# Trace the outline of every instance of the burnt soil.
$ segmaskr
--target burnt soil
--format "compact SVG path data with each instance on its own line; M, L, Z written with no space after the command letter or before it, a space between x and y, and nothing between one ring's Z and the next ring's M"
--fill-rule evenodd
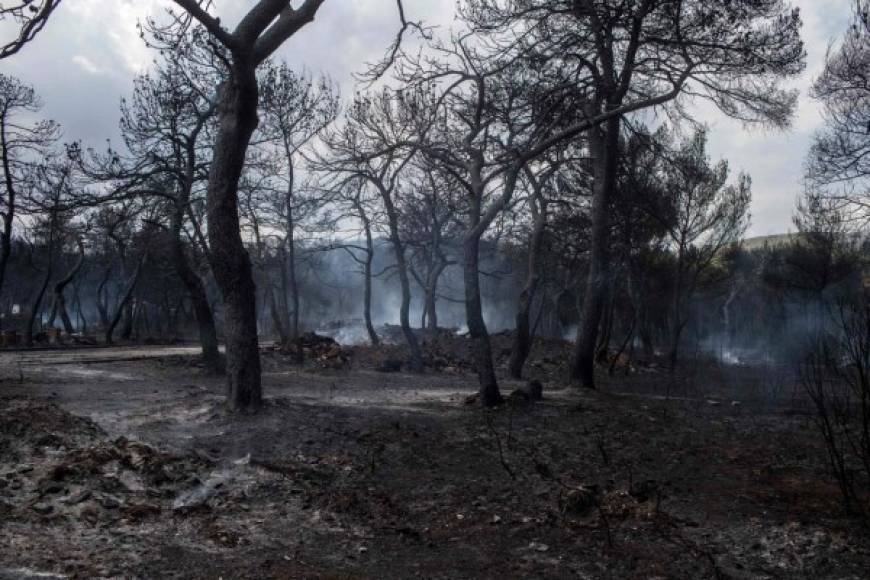
M464 338L441 338L423 375L377 372L384 360L402 353L361 347L298 367L278 351L264 348L266 408L257 416L232 416L222 407L223 379L206 375L197 365L196 348L158 346L0 353L0 578L617 578L867 578L870 570L870 534L855 521L845 516L807 405L789 370L770 366L723 367L709 361L694 361L674 376L650 366L602 374L599 392L580 392L563 385L557 372L568 346L552 343L537 346L529 373L544 382L544 400L533 405L510 404L488 411L464 403L477 382L464 356ZM503 351L505 337L496 337L496 353ZM505 392L521 384L503 379Z

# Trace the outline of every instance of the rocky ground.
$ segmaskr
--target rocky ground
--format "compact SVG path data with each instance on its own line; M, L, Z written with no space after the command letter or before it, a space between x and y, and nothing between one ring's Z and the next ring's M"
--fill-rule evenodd
M475 387L463 338L445 336L429 343L426 374L414 376L383 362L402 357L398 347L341 349L338 355L331 344L309 348L306 365L295 365L295 354L267 348L264 353L266 409L257 417L233 417L222 409L223 380L202 374L192 348L153 347L0 353L0 578L700 578L866 578L870 569L870 534L842 513L808 409L789 371L773 367L724 367L700 360L673 377L650 364L602 375L602 391L580 393L562 386L557 371L567 346L557 343L538 345L529 373L544 383L544 401L533 405L508 405L490 412L463 403ZM495 337L500 361L509 339ZM504 380L506 391L521 384Z

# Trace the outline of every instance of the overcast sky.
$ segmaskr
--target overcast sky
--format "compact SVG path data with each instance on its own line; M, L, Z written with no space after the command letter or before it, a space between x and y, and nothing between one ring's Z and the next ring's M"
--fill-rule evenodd
M140 41L135 23L148 14L159 14L169 3L165 0L65 0L37 41L14 57L0 61L0 70L33 85L45 102L44 114L63 124L66 140L83 140L86 144L100 147L108 137L117 141L118 104L121 97L130 93L133 77L148 68L154 56ZM780 233L791 229L791 211L800 188L803 161L813 133L821 122L818 106L807 96L807 88L821 69L829 42L838 38L847 27L852 0L792 0L801 9L804 22L803 35L808 54L808 70L796 86L802 91L799 109L792 129L784 133L748 129L716 113L706 113L699 119L711 126L710 145L713 159L728 158L733 170L749 173L753 179L752 236ZM398 22L393 0L332 0L325 2L316 20L288 42L278 54L292 66L330 74L341 86L345 96L353 93L353 72L359 71L365 62L379 58L392 39ZM408 17L446 28L452 24L455 0L405 0ZM215 0L224 23L233 23L252 0Z

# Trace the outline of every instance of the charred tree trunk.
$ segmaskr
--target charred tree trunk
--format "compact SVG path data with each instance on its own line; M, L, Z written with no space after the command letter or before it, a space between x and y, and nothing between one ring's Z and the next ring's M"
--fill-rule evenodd
M247 61L253 56L239 54L227 79L219 86L217 111L218 129L214 147L207 191L207 216L211 266L224 303L224 324L226 344L228 404L234 411L257 411L262 405L261 370L258 340L256 294L250 259L241 238L238 209L238 185L251 137L258 124L257 110L258 90L254 62Z
M280 285L278 295L275 306L277 310L272 316L277 316L277 324L281 330L280 335L280 339L283 344L287 344L291 341L297 339L298 330L293 332L292 328L290 306L287 299L288 292L290 291L290 284L288 278L288 262L290 259L286 250L287 240L279 246L279 263Z
M502 399L495 373L492 351L489 334L483 317L480 287L479 252L480 237L475 229L465 235L463 247L464 251L464 278L466 313L469 336L472 342L472 354L479 381L479 396L480 404L486 407L493 407L501 403Z
M589 148L593 159L593 186L590 264L575 347L570 364L569 377L573 382L590 389L595 389L594 369L598 333L603 307L608 289L609 265L608 245L609 241L609 205L616 182L618 162L618 143L620 120L616 117L605 122L603 126L591 129L588 133Z
M64 278L58 281L54 287L54 308L61 318L66 334L71 335L75 332L66 307L64 292L65 288L75 277L81 269L84 262L85 253L83 244L80 240L78 243L79 255L76 262L73 267Z
M112 268L110 264L104 271L104 273L96 292L96 304L100 321L100 325L104 329L108 328L109 323L108 306L109 299L106 287L111 274Z
M219 351L217 333L213 314L202 279L191 267L181 235L181 230L185 207L176 207L172 225L172 259L175 270L190 297L198 329L204 367L210 372L219 374L223 372L223 361Z
M55 217L52 213L47 252L47 264L45 276L38 292L31 305L28 322L25 333L25 345L31 348L34 344L34 328L35 322L41 310L42 301L46 292L53 273L54 235L54 223Z
M123 312L121 338L126 341L131 340L133 336L135 319L136 313L138 308L138 304L129 301L118 305Z
M431 332L436 332L438 328L437 305L437 273L431 276L426 288L424 315L426 324L425 327Z
M533 229L530 235L528 249L527 275L524 286L520 295L518 309L516 317L516 332L509 365L510 376L516 379L522 378L523 368L531 350L532 342L532 336L530 319L532 306L540 281L540 274L538 268L538 261L546 224L546 218L545 207L538 209L537 205L538 201L533 199L531 203L533 214Z
M607 362L614 328L615 310L614 300L611 298L604 307L603 318L601 325L601 334L595 358L596 363L602 364Z
M372 283L374 255L375 255L370 221L360 207L360 215L363 222L366 239L366 254L364 264L364 319L367 331L370 341L373 346L380 346L380 340L375 330L372 319Z
M147 259L147 252L142 255L136 267L119 302L114 316L106 328L105 339L105 343L109 345L113 344L113 338L114 330L120 322L122 317L128 309L131 299L143 267Z
M281 311L284 310L280 307L276 297L274 288L270 283L266 282L267 286L266 292L272 323L279 336L279 340L282 345L289 344L290 341L287 334L287 328L284 324L283 316Z
M684 303L683 299L684 293L684 283L685 279L683 266L685 252L681 243L677 259L677 271L675 277L674 294L672 300L672 314L670 338L671 340L668 352L669 370L674 371L677 366L680 342L682 331L685 325L686 318L683 313Z
M287 233L284 246L287 254L286 264L290 297L290 306L292 310L289 316L289 323L290 339L295 340L299 338L300 324L300 301L296 259L295 236L295 220L293 203L295 175L289 148L286 152L289 164L288 173L288 186L286 204L287 217L286 222ZM283 298L286 302L286 292Z
M406 260L404 244L400 237L398 215L389 192L381 190L381 192L388 218L391 244L393 246L402 294L402 300L400 310L400 323L403 335L408 346L410 355L408 363L409 369L413 372L421 372L423 368L422 350L411 326L410 319L411 288L408 265Z

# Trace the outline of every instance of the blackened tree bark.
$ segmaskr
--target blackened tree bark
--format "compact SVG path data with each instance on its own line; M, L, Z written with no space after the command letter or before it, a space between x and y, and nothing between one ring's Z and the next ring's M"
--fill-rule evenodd
M108 328L109 322L108 307L109 299L107 287L108 283L113 267L110 265L104 269L104 273L97 288L95 300L98 312L100 322L100 326L104 329ZM109 259L107 255L107 260Z
M575 348L571 358L569 378L590 390L595 388L594 372L598 330L609 281L609 206L617 175L620 121L617 116L605 122L602 126L591 129L587 134L593 167L593 188L589 264L589 271L581 308L582 317L578 329Z
M526 171L532 190L532 194L529 200L529 206L532 216L532 229L529 236L526 279L519 298L519 303L515 323L516 327L514 342L509 363L509 372L511 377L518 379L522 377L523 369L532 347L531 310L541 279L539 268L539 262L547 221L547 203L543 191L544 181L549 176L544 176L540 179L529 171Z
M361 203L358 196L356 199L356 205L359 217L363 223L363 227L366 243L363 267L364 281L364 319L370 342L374 346L379 346L380 340L375 330L372 319L372 289L373 263L375 254L373 241L371 220Z
M68 273L61 279L56 282L53 289L54 302L49 324L53 326L56 315L60 316L65 331L67 335L71 335L75 332L66 307L66 302L64 292L67 285L72 281L82 268L84 262L85 254L83 243L79 239L78 244L79 255L75 263Z
M187 200L177 200L170 228L172 240L172 261L176 272L189 295L197 324L204 366L208 371L219 374L223 372L223 361L219 351L219 343L213 314L204 284L200 276L191 266L187 253L187 248L182 239L181 232Z
M390 241L394 251L394 255L401 288L402 298L400 308L400 324L402 332L409 349L409 358L408 362L409 368L412 372L419 372L423 370L423 361L422 350L410 322L410 306L412 297L409 270L404 242L401 237L399 226L399 214L392 197L393 192L377 180L374 184L381 194L382 199L387 215Z
M127 283L124 291L121 296L114 315L106 328L105 337L105 343L109 345L113 344L113 337L115 329L121 321L122 317L127 311L143 267L147 259L147 252L144 252L138 261L135 269Z
M502 400L495 372L490 337L482 313L482 304L480 288L480 277L479 256L480 236L471 230L463 240L464 260L463 266L466 315L469 337L472 342L472 354L479 381L479 390L480 404L486 407L498 406Z
M300 327L300 296L297 272L295 229L294 216L292 204L292 193L288 193L287 210L287 234L283 246L287 261L283 262L282 267L286 267L287 290L290 296L289 313L286 298L287 292L283 293L284 304L283 311L288 318L289 325L290 339L294 340L299 337Z
M257 117L258 91L253 62L246 62L240 54L231 75L219 88L217 109L218 127L207 192L208 235L212 270L223 297L227 360L228 400L231 409L239 411L256 411L262 405L261 372L259 354L255 287L250 258L241 239L238 209L238 185L244 165L247 147L258 122Z
M54 260L54 246L56 223L56 216L53 210L49 219L49 232L46 251L47 258L45 275L42 283L30 306L30 311L27 325L25 331L25 345L31 348L34 344L34 328L36 319L40 316L42 307L42 302L53 274Z

